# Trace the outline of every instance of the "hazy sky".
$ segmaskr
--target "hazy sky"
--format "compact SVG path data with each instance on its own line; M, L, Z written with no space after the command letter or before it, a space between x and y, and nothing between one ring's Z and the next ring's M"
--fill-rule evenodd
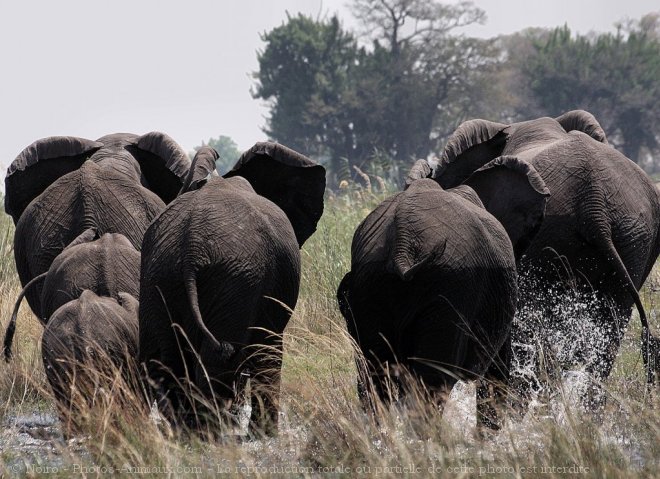
M168 133L187 150L207 139L223 134L232 137L243 150L266 137L261 130L267 110L261 102L250 97L251 73L257 69L256 50L264 47L259 35L283 23L288 13L302 12L314 15L338 12L346 27L355 25L344 0L250 0L228 1L194 0L177 1L165 0L43 0L0 0L0 164L5 168L24 147L39 138L54 135L71 135L95 139L105 134L122 131L142 134L156 129ZM529 26L553 27L567 23L571 29L581 32L613 30L613 23L624 17L638 18L643 14L660 8L657 0L482 0L475 3L487 12L487 24L470 29L470 34L485 37L514 32Z

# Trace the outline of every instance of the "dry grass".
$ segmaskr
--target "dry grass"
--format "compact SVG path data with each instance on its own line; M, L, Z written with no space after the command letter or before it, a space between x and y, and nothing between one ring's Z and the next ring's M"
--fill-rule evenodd
M610 399L602 422L595 422L579 408L573 392L564 384L554 384L556 399L548 405L537 405L523 418L509 421L499 434L483 441L475 434L474 387L461 383L452 395L443 415L427 402L422 391L413 394L408 407L379 408L377 422L360 408L355 390L355 370L352 347L336 305L335 288L348 268L352 234L359 221L379 202L379 196L356 189L328 199L319 229L304 247L301 297L285 336L280 436L242 443L231 438L207 440L172 431L161 422L152 419L136 396L119 405L111 392L84 415L84 434L67 442L51 429L41 438L31 438L14 426L16 418L38 411L54 412L37 347L42 329L25 305L19 317L14 363L0 367L0 399L3 403L3 432L0 438L0 473L36 475L46 472L65 477L78 473L91 477L109 471L138 472L145 475L206 476L223 473L239 476L351 477L368 473L385 476L504 477L557 477L572 473L592 477L657 477L660 473L660 402L646 393L638 343L639 327L633 319L613 374L606 384ZM19 287L13 268L10 219L4 218L5 239L0 245L0 312L6 325ZM660 325L655 317L657 294L648 286L643 294L656 332L660 332Z

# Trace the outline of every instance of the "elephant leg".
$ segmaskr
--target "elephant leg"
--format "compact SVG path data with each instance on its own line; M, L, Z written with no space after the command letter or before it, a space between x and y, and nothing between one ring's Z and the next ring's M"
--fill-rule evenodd
M504 408L506 404L507 391L511 364L511 337L509 336L492 362L483 378L478 379L476 395L477 395L477 422L481 435L486 428L493 430L499 430L502 426L499 414Z
M365 411L374 411L374 407L373 400L370 393L369 383L370 379L368 368L363 358L356 355L355 357L356 369L357 373L356 382L358 399L360 403Z
M402 388L407 393L415 392L428 393L438 409L442 409L452 389L458 380L471 373L465 369L471 366L466 363L469 352L469 333L466 333L462 316L445 299L428 304L418 311L404 332L403 355L407 369L402 377L406 380ZM409 379L416 379L413 384ZM422 390L419 389L421 382Z
M357 381L357 387L358 397L365 411L375 415L377 411L376 402L378 400L387 405L393 402L404 393L400 379L400 366L388 343L381 342L364 349L363 354L356 355Z
M377 416L376 400L378 399L387 404L391 398L391 394L387 393L392 389L388 386L386 377L378 372L372 365L367 362L365 358L361 355L356 354L355 360L357 373L356 384L357 382L357 393L359 401L364 411L374 417Z
M158 348L150 352L150 356L145 360L146 376L145 380L148 387L149 401L156 401L158 411L162 413L167 420L176 423L185 422L185 413L190 406L188 381L186 377L186 370L183 355L183 351L179 349L173 334L158 342Z
M214 344L205 339L194 358L194 381L195 389L192 393L193 410L189 420L197 430L204 430L215 434L216 425L226 423L235 423L230 414L228 405L234 400L235 392L236 374L230 363L220 359L225 353Z
M251 379L250 395L252 408L249 426L249 434L254 435L264 434L268 436L277 436L279 413L279 405L282 361L282 346L280 341L276 345L271 345L266 353L257 354L252 360L253 372Z
M52 391L59 417L62 423L62 429L64 437L67 438L76 430L75 415L73 410L72 393L72 388L74 379L72 376L72 366L64 363L62 360L48 358L48 360L44 360L47 378Z
M145 283L141 285L139 320L139 329L140 359L144 364L149 381L151 392L158 405L158 410L173 424L185 424L190 422L190 418L194 416L195 400L199 395L194 380L195 368L197 361L190 350L192 337L185 333L183 327L189 314L183 287L181 283L173 281L169 284L163 280L159 285Z
M598 338L598 344L594 345L594 353L586 365L586 370L591 378L587 387L581 398L585 408L598 416L604 408L606 399L601 386L611 373L633 307L625 305L616 305L611 298L605 297L600 308L599 317L599 326L600 334Z

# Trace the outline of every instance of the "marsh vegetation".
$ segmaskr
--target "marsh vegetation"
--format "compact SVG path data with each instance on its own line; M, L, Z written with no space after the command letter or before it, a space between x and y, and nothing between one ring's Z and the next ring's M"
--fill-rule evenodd
M480 439L476 429L474 384L459 382L452 392L443 413L431 406L421 389L407 399L406 406L379 407L376 418L364 414L356 395L354 349L336 305L335 290L343 274L349 269L350 243L356 226L386 194L351 185L326 199L326 210L316 233L304 247L301 292L296 311L284 334L285 347L279 436L246 441L231 433L207 438L172 430L134 394L119 400L118 391L127 389L118 376L111 390L96 391L93 407L80 413L84 433L64 439L45 377L39 351L42 326L26 307L21 309L14 361L0 369L0 393L3 429L0 438L0 469L5 473L36 476L46 472L65 477L75 474L93 476L113 471L176 475L230 473L237 476L351 477L363 473L377 473L393 477L402 475L464 477L487 475L493 477L556 477L570 473L593 477L654 477L660 474L660 400L646 390L643 364L639 349L639 324L633 317L612 373L604 385L608 402L602 417L594 418L582 409L577 398L585 379L579 368L562 372L551 362L545 373L551 378L523 418L512 416L499 433ZM13 264L11 219L3 216L0 246L0 312L6 324L20 287ZM660 267L655 268L643 289L643 299L655 331L660 329L656 314L660 297ZM575 302L566 305L565 318L573 330L584 327L585 309Z

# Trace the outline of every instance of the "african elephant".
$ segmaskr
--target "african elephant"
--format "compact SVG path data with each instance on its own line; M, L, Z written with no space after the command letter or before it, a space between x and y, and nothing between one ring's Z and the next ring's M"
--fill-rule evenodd
M436 167L430 176L444 188L451 188L461 184L477 169L496 158L504 156L514 157L532 164L544 180L552 195L548 202L545 221L529 248L521 265L525 280L521 285L521 310L535 309L535 304L551 304L556 299L544 292L564 288L568 271L573 289L598 296L602 305L596 319L605 338L603 347L596 348L595 357L586 361L588 371L600 381L608 377L634 304L638 308L643 328L642 339L644 352L650 335L647 319L638 293L660 252L660 195L646 174L634 163L608 144L605 133L595 118L588 112L578 110L568 112L557 118L543 118L507 125L484 120L471 120L461 124L449 139ZM653 381L652 367L648 365L648 381Z
M502 157L480 168L461 186L446 190L427 177L432 170L424 159L416 163L407 179L407 189L382 202L358 227L354 235L351 250L351 269L340 283L337 294L340 310L346 321L348 330L364 356L364 361L358 360L358 393L366 406L369 397L365 392L369 379L381 400L389 401L390 381L398 384L401 396L406 394L408 386L391 373L401 366L424 383L439 404L459 378L475 379L487 376L488 382L507 382L509 332L516 308L517 290L516 263L543 221L545 205L549 193L543 181L533 167L518 158ZM485 380L479 391L480 421L495 428L495 418L488 402L488 385Z
M9 167L5 181L5 209L12 217L16 225L14 241L16 267L23 287L36 276L48 270L55 257L75 238L88 228L94 228L100 233L122 233L138 251L144 232L151 221L178 193L190 165L187 155L171 138L161 132L152 132L141 136L125 133L104 136L96 141L73 137L52 137L41 139L24 149ZM40 314L41 283L27 293L28 302L35 313Z
M11 348L19 307L23 297L29 289L39 284L43 285L40 298L41 310L37 316L45 326L56 310L70 301L79 298L84 290L89 290L98 295L119 300L119 293L124 292L139 299L140 254L125 236L115 233L106 233L99 238L96 229L87 229L79 236L56 257L49 269L29 282L19 296L6 332L4 343L4 353L7 360L11 357Z
M121 291L116 298L98 296L90 290L84 290L78 298L64 304L54 312L45 328L42 341L42 357L47 379L52 390L66 433L77 430L79 420L86 410L82 403L89 409L100 390L112 391L119 373L125 384L132 391L136 377L135 359L137 354L138 302L132 295ZM119 400L113 391L113 400Z
M214 174L217 153L210 148L203 148L196 155L184 186L184 193L170 203L148 228L143 241L140 295L139 359L157 390L153 392L171 419L188 421L196 427L209 423L198 413L205 407L194 400L200 395L208 402L233 399L241 377L251 375L252 407L251 429L259 428L268 433L276 432L282 347L280 336L297 301L300 278L300 247L314 231L323 211L325 169L304 156L279 144L258 143L242 155L233 169L222 178Z

